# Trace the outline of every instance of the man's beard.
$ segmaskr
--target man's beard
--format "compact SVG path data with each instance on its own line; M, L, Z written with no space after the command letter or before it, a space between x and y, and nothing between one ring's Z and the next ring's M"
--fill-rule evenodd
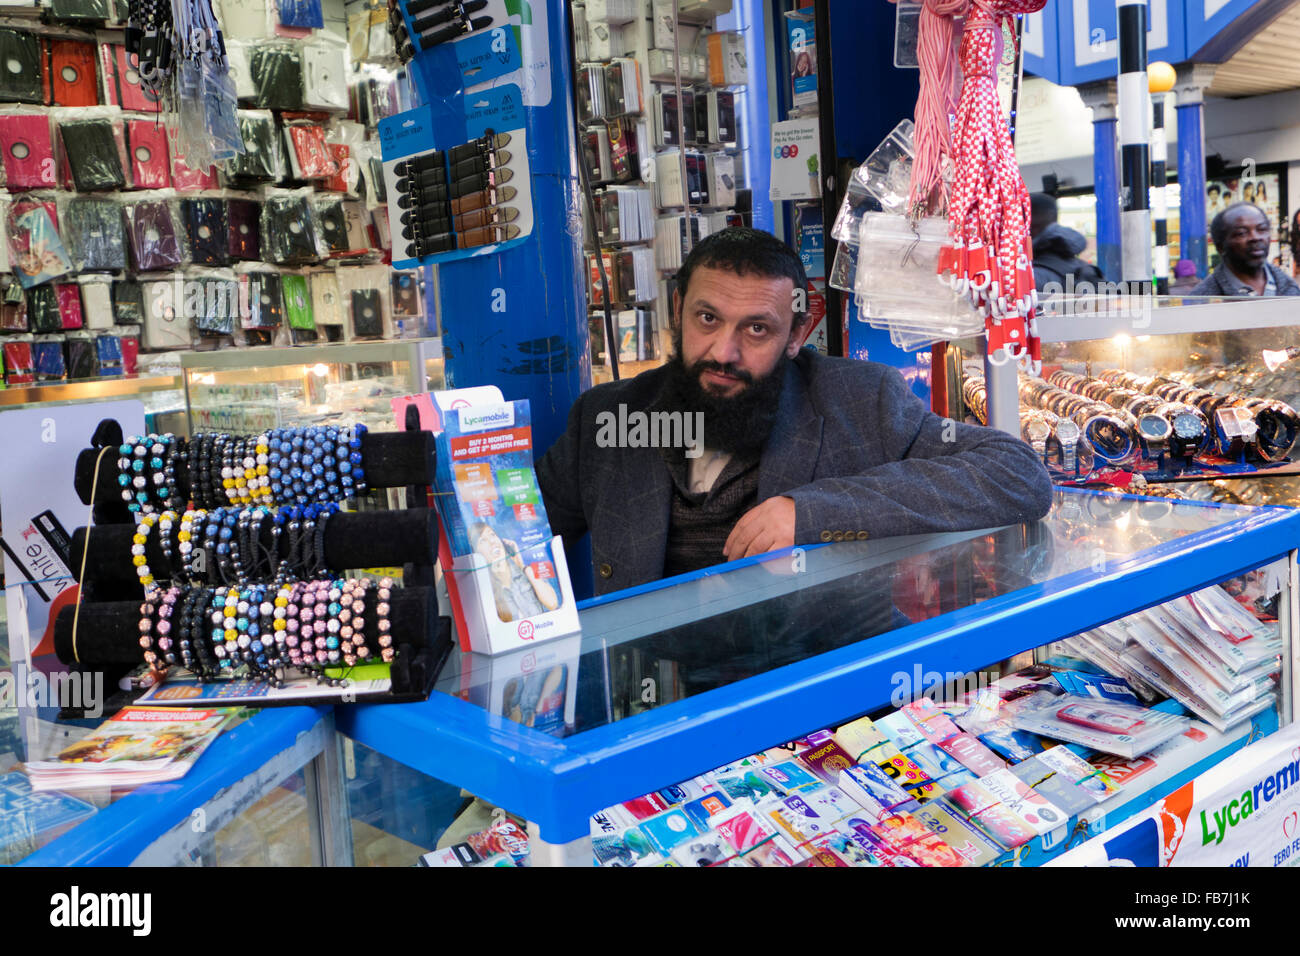
M732 365L702 359L688 368L684 363L681 331L674 333L675 354L666 363L667 377L656 404L658 409L688 413L703 412L703 444L708 448L734 454L754 453L762 449L777 417L789 358L783 350L775 368L766 376L756 379L751 374ZM723 396L706 390L700 382L703 371L713 371L738 378L745 387L734 396Z

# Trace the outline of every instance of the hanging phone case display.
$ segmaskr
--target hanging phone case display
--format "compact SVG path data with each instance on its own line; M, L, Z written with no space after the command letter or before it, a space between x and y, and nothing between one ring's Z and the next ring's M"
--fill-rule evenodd
M53 143L49 117L45 114L9 114L0 116L0 146L6 179L6 187L11 191L34 189L56 186L56 178Z
M226 218L226 201L215 198L181 199L181 208L191 263L202 266L225 265L230 262L229 237L229 228Z
M64 162L77 191L83 192L121 189L126 183L122 162L123 148L121 121L106 119L88 119L76 121L61 121L58 126Z
M67 372L70 379L78 380L99 377L101 372L95 338L87 333L74 333L66 337L65 348Z
M11 276L0 276L0 330L7 332L25 332L30 331L28 320L26 295L22 285Z
M261 204L252 200L232 199L227 201L228 239L228 249L230 257L237 260L256 261L260 259L260 234Z
M274 18L267 0L218 0L220 20L227 37L231 38L248 39L266 38L274 35Z
M138 373L138 359L140 344L140 328L136 326L126 326L121 329L120 341L123 375L134 375Z
M377 338L383 335L382 305L379 290L371 289L353 289L351 293L351 314L353 334L359 338Z
M103 85L104 103L134 112L158 113L161 109L158 94L141 86L139 72L131 64L124 44L100 43L100 62Z
M122 340L118 335L98 335L95 340L96 356L99 366L101 376L121 376L125 373L123 357Z
M307 28L323 28L324 22L320 0L277 0L277 5L280 24L286 27Z
M313 316L317 325L337 327L343 325L343 319L337 275L331 270L312 272L310 279L311 303Z
M0 63L5 67L0 72L0 102L41 104L45 102L44 78L40 39L34 34L0 28Z
M520 93L517 86L507 85L475 94L465 122L470 142L438 143L446 128L436 126L432 109L423 106L379 123L390 227L393 232L393 267L399 269L482 254L530 235L533 225L531 186Z
M32 358L35 381L40 382L63 381L69 377L64 358L64 342L62 336L36 336L32 343Z
M311 202L310 189L300 192L290 192L268 195L263 204L262 215L262 251L266 261L286 265L298 265L312 263L324 258L319 245L319 232Z
M105 277L91 276L83 276L79 278L86 329L99 330L113 328L115 321L112 299L112 282Z
M67 19L100 20L112 21L117 19L117 5L111 0L51 0L50 7L50 12L53 17L59 19Z
M80 287L78 283L73 282L55 283L56 300L60 318L61 328L65 330L75 330L82 329L84 325L84 319Z
M25 288L30 288L73 271L73 265L56 228L52 203L17 201L12 204L8 212L6 229L11 261L15 273Z
M185 291L183 277L178 273L162 278L146 280L140 283L144 302L144 317L141 342L142 347L152 350L187 349L192 348L194 343L189 322L185 315Z
M52 106L67 107L93 107L99 105L96 65L96 49L93 43L71 40L49 40L46 75L48 83L48 99Z
M255 88L254 104L261 109L286 110L300 110L303 106L303 71L301 50L289 44L267 44L254 47L249 56L249 66Z
M291 329L305 331L314 331L316 327L307 277L301 274L282 274L281 284L287 323Z
M238 123L245 151L225 163L226 176L235 181L246 180L257 182L276 182L285 177L286 165L273 113L260 111L239 111Z
M275 329L283 324L284 309L281 278L278 273L264 272L251 272L240 276L240 310L242 326L246 329Z
M8 386L30 384L35 381L32 342L30 336L7 338L3 344L3 350L5 374L5 381Z
M416 273L410 272L405 273L395 272L391 275L391 298L394 317L419 317L422 313L420 306L419 281Z
M142 325L145 318L144 292L139 282L132 280L115 280L112 284L112 308L115 320L120 325Z
M62 330L62 319L59 311L58 296L53 284L47 284L30 287L27 291L27 311L30 328L33 333L54 333Z
M168 157L167 133L165 127L156 121L135 119L126 123L126 133L132 186L137 189L159 189L168 188L172 185Z
M342 207L349 248L359 252L368 251L372 243L369 226L372 220L363 202L343 202Z
M321 228L321 237L331 258L350 255L363 254L369 251L365 245L359 248L352 245L342 199L326 197L318 197L313 200L313 206Z
M292 178L300 180L313 179L325 179L338 174L339 170L326 144L324 128L320 125L305 123L293 123L285 126L285 137Z
M153 200L128 203L123 206L127 222L132 261L136 270L142 272L161 271L181 265L184 261L184 254L171 204L166 201Z
M354 192L353 188L356 172L352 168L351 147L346 144L326 143L329 154L337 169L336 173L326 178L319 184L319 188L326 190L350 194Z
M195 192L205 190L216 190L219 185L217 177L213 167L209 167L205 170L199 171L192 169L181 157L173 157L171 161L171 177L173 187L179 192Z
M215 335L231 335L239 315L239 285L233 271L222 269L190 268L185 273L185 286L186 292L185 313L187 318L192 321L200 333Z
M63 232L69 254L78 269L84 271L118 271L126 268L126 251L121 203L113 200L76 197L69 200L63 211Z
M340 44L331 42L328 35L319 35L317 39L302 48L304 76L304 107L333 110L346 110L348 106L347 74L344 47Z

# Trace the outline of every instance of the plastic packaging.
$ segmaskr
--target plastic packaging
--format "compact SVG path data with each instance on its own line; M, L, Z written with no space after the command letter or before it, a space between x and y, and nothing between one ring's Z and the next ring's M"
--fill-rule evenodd
M59 131L63 162L71 174L71 181L79 192L120 189L126 185L123 163L124 145L121 121L104 118L59 121Z
M52 202L24 201L13 202L6 217L7 237L14 271L25 288L30 288L71 272L73 266L56 228Z
M311 202L312 194L311 189L269 194L263 204L261 223L262 241L262 254L267 261L285 265L299 265L315 262L326 257L319 240L320 232Z
M3 346L5 381L8 386L31 384L35 381L35 376L33 360L32 342L29 336L4 340Z
M185 314L201 333L212 335L228 335L232 333L239 314L239 284L232 270L225 269L190 268L185 274Z
M67 336L65 346L68 377L72 379L85 379L100 376L99 360L94 337L87 333L75 333Z
M52 283L30 287L27 291L27 309L30 328L34 333L48 334L62 331L62 320L59 310L57 293Z
M96 64L96 49L94 43L72 40L62 40L50 39L47 79L48 99L52 106L86 108L99 105Z
M350 104L347 84L346 45L327 33L319 33L309 42L303 45L304 93L304 106L320 109L345 111Z
M54 18L62 20L76 19L89 20L110 21L115 19L116 10L113 0L50 0L50 13Z
M105 276L81 275L78 279L81 286L81 293L86 329L101 330L113 328L115 320L112 305L111 280Z
M225 161L225 174L234 181L279 182L286 174L286 163L273 114L266 111L238 111L238 124L245 152Z
M193 347L193 339L190 324L184 312L185 293L183 277L178 273L164 278L145 280L140 283L144 297L145 313L141 343L142 347L151 350L186 349Z
M0 296L0 331L9 332L29 332L26 296L21 284L11 276L0 277L0 282L3 286Z
M248 39L258 39L272 36L274 31L274 19L272 15L272 3L267 0L216 0L220 20L225 36L229 38Z
M62 336L37 336L32 343L32 361L36 382L62 381L68 379L68 371L64 359L64 342Z
M337 175L339 171L326 142L324 127L311 123L290 123L284 127L287 154L293 179L302 180L326 179Z
M348 230L343 201L338 198L317 196L313 200L314 211L321 227L321 235L329 255L333 257L355 253ZM360 251L366 251L364 247Z
M95 344L99 368L100 377L119 376L124 375L122 341L118 335L98 335L95 340Z
M55 283L56 299L60 316L61 326L64 330L78 330L84 328L84 317L79 283L74 282Z
M167 134L165 127L153 120L134 119L127 122L126 129L127 145L132 185L137 189L160 189L172 186L168 153Z
M112 285L112 307L116 323L120 325L142 325L145 318L144 293L140 283L134 280L115 280Z
M259 109L298 110L303 107L303 69L301 52L295 45L272 43L257 46L251 52L249 58L250 71L255 89L254 103Z
M44 104L45 98L40 38L34 34L7 29L0 29L0 64L4 64L4 69L0 69L0 101L12 103Z
M80 271L115 271L126 269L126 247L121 203L114 200L76 197L67 203L62 216L67 249L72 260Z
M216 198L193 198L181 200L181 210L187 242L190 250L190 260L194 265L207 266L227 265L230 261L230 253L228 245L229 227L226 218L226 201Z
M321 270L311 274L310 280L313 315L317 326L341 326L343 322L343 313L341 308L338 278L333 270Z
M124 375L135 375L138 371L138 360L141 332L138 326L122 327L120 339L122 354L122 367Z
M373 266L341 267L336 272L345 319L345 330L347 338L392 338L393 321L389 296L390 283L388 266Z
M316 326L314 318L307 277L301 274L283 274L281 280L287 322L291 329L304 330L315 330Z
M278 273L266 272L251 272L241 276L241 324L246 329L273 329L283 325L284 307L281 278Z
M323 15L320 0L278 0L277 5L280 24L286 27L308 28L319 29L324 27Z
M179 192L192 192L206 190L214 190L218 188L218 180L214 168L209 166L202 170L193 170L180 155L172 157L171 172L172 185Z
M1037 708L1017 712L1011 719L1016 727L1048 738L1077 744L1130 759L1141 755L1184 732L1191 725L1188 718L1129 704L1073 695L1063 695L1052 699Z
M914 125L911 119L903 119L852 174L832 230L833 237L839 241L856 244L858 228L862 215L872 210L872 200L882 211L906 215L912 163L915 154L913 142Z
M164 200L146 200L124 204L132 260L137 271L148 272L165 270L181 265L184 259L178 226L170 203Z
M158 113L161 109L160 99L153 91L142 86L139 75L130 60L123 44L105 42L100 44L100 61L104 92L104 102L112 106L118 106L125 110L137 112Z
M261 211L261 204L252 200L232 199L227 201L226 215L228 227L228 252L231 259L250 261L260 261Z
M47 114L15 113L0 116L0 145L8 190L15 191L52 187L56 185L56 170L50 122Z

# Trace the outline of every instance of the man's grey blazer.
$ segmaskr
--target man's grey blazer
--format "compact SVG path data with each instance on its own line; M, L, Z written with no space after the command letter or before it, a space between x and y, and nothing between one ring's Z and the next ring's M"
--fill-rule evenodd
M759 501L784 494L796 502L796 544L975 529L1037 520L1049 511L1052 488L1047 471L1027 444L1001 431L952 422L932 413L909 389L897 370L878 363L826 357L805 348L788 366L777 418L760 458ZM673 481L659 448L598 447L598 414L649 410L659 393L667 373L660 367L630 379L596 386L579 397L570 412L566 431L538 464L537 475L551 527L570 547L589 531L598 595L663 578Z

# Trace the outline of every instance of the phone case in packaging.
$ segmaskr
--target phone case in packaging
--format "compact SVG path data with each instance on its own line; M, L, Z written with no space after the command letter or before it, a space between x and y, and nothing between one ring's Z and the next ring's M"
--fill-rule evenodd
M1146 753L1182 733L1192 724L1188 718L1135 705L1075 695L1064 695L1051 699L1041 706L1017 712L1011 717L1015 726L1050 739L1077 744L1130 759Z
M173 187L180 192L192 192L204 190L214 190L218 188L218 180L214 168L210 167L203 171L197 171L188 166L182 157L173 157L171 167L171 178Z
M194 270L187 273L186 295L196 297L201 289L202 298L193 304L187 303L187 310L199 331L205 334L231 335L239 312L239 285L233 274L227 270Z
M412 272L393 272L391 276L391 284L392 308L394 316L409 317L417 317L421 315L419 291L419 285L416 273Z
M57 20L89 20L110 21L115 19L115 5L113 0L50 0L50 13Z
M4 342L3 349L6 384L10 386L26 384L32 384L35 380L33 362L32 343L26 340L20 341L9 340Z
M148 280L141 283L144 298L145 308L141 347L151 350L187 349L193 346L193 339L184 306L184 283L180 276L171 276L163 279Z
M89 277L82 276L79 280L81 284L81 292L86 329L108 329L113 327L115 320L112 304L111 282L98 277Z
M273 115L267 112L239 111L237 118L245 152L225 161L226 176L235 181L276 182L285 176L286 168L281 145Z
M348 106L348 91L346 79L345 50L339 43L317 42L303 46L304 84L304 105L321 109L346 110Z
M274 27L268 0L218 0L220 23L225 37L244 39L258 39L272 36Z
M31 287L27 291L27 307L29 322L32 332L40 334L48 334L62 331L62 321L59 311L57 292L52 284L44 284Z
M0 331L9 332L29 332L26 296L21 284L12 277L6 276L3 280L3 289L0 293Z
M62 329L67 330L77 330L84 328L84 317L79 284L74 282L55 284L56 297Z
M116 323L120 325L142 325L145 317L144 294L139 282L132 280L115 280L112 285L112 307Z
M166 130L161 123L153 120L134 119L128 122L126 132L132 184L136 189L158 189L169 188L171 184Z
M124 375L135 375L138 371L138 358L140 346L140 331L138 327L122 328L120 340L122 353L122 366Z
M293 179L299 180L324 179L338 174L338 168L327 146L324 127L313 124L293 124L285 127L288 154Z
M338 281L336 274L332 271L313 272L310 280L313 317L318 325L341 326L343 322Z
M286 274L281 277L286 319L290 328L302 330L312 330L316 328L307 278L304 274Z
M150 272L171 269L183 263L183 255L179 235L170 204L165 201L150 200L126 204L124 208L127 220L132 260L137 271ZM146 345L150 338L146 325Z
M245 328L274 329L283 324L284 306L281 278L278 273L258 272L246 274L247 281L241 289L241 318ZM246 307L244 300L246 295Z
M48 99L52 105L62 107L93 107L99 105L96 65L96 49L93 43L71 40L50 40L47 64Z
M228 239L228 249L230 257L237 260L256 261L260 260L260 234L261 204L252 200L232 199L227 201Z
M249 63L255 90L254 102L259 109L298 110L303 107L303 71L301 50L286 44L269 44L254 48L249 55Z
M99 368L100 377L119 376L124 375L122 344L120 337L115 335L98 335L95 340L95 344Z
M351 157L351 148L348 144L326 143L329 154L337 169L336 173L324 179L319 188L340 193L352 193L355 174Z
M331 257L346 255L355 252L351 244L342 199L325 197L315 199L313 205L321 227L321 236ZM364 246L358 251L366 251Z
M40 39L36 34L0 28L0 63L5 66L0 72L0 101L11 103L43 104L46 99Z
M376 289L354 289L351 293L351 317L354 336L358 338L380 338L383 334L383 315L380 291Z
M363 203L358 201L348 201L343 203L343 212L345 220L349 248L359 253L369 251L372 242L369 229L370 217Z
M321 29L324 25L322 8L320 0L277 0L277 6L280 24L286 27Z
M267 261L287 265L308 264L322 258L318 242L318 231L309 195L296 193L268 196L262 208L262 251Z
M64 381L69 377L64 358L64 343L61 337L37 337L32 344L32 360L36 382Z
M0 116L0 147L3 151L3 160L7 188L11 191L55 187L56 179L53 143L48 115L12 114Z
M60 123L59 128L63 151L75 188L81 192L122 188L126 183L122 165L121 127L111 119L92 119Z
M88 334L80 334L67 336L66 348L68 377L72 379L84 379L98 377L100 373L97 348L93 337Z
M10 206L6 227L12 266L24 288L30 288L73 271L72 263L58 233L53 202L17 201Z
M141 84L139 75L123 44L103 43L99 46L105 101L108 105L118 106L125 110L139 112L160 113L160 100L156 94Z
M190 261L196 265L226 265L231 260L228 243L229 229L226 219L226 204L224 200L213 198L196 198L181 200L182 217L185 227L186 237L190 250Z
M126 269L126 251L121 204L114 200L77 197L70 200L64 210L64 232L70 257L81 271L115 271Z

